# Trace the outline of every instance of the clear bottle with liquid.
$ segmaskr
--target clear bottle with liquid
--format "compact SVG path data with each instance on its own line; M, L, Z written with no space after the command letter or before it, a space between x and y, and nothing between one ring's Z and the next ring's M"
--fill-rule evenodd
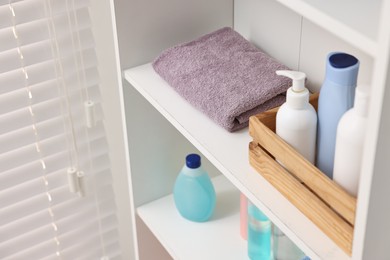
M248 255L251 260L271 260L273 259L271 247L271 234L272 236L271 222L266 215L261 212L253 203L248 200L248 215L247 219L248 223L248 238L247 236L248 244Z
M272 237L273 241L272 245L273 249L273 255L275 260L300 260L304 259L305 255L280 229L277 226L273 225L272 230Z

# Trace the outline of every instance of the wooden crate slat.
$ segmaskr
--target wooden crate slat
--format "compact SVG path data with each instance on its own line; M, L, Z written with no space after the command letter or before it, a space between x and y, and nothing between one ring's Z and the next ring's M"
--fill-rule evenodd
M353 227L346 222L336 213L299 181L290 174L273 159L261 148L256 143L252 142L249 148L249 156L251 165L292 203L338 245L348 254L351 255L353 234Z

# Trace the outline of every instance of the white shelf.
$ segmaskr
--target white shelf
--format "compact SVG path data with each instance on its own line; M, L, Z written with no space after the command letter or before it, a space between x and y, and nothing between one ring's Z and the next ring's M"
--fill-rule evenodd
M382 0L374 0L370 1L364 0L293 0L276 0L280 3L332 33L347 42L374 57L376 56L379 22L381 14L381 10Z
M240 237L239 224L239 191L223 176L221 175L212 179L217 195L217 202L215 211L211 219L207 222L199 223L189 221L180 216L175 207L172 194L142 206L136 210L139 216L167 250L174 259L192 260L205 259L248 259L246 241Z
M146 64L124 71L124 78L136 89L174 126L212 163L240 190L250 199L285 233L307 254L313 259L335 259L340 260L349 258L343 251L260 175L248 163L248 144L251 139L246 129L233 133L228 132L214 123L206 116L194 108L182 98L162 79L157 75L150 64Z

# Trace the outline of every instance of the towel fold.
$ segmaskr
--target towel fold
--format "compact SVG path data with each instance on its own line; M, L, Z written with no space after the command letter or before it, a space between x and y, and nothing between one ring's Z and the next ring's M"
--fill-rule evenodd
M247 127L250 116L280 105L285 101L284 92L288 89L289 79L275 75L275 70L284 70L288 68L270 57L257 48L232 29L226 27L206 35L196 40L173 47L162 52L153 63L154 70L172 87L184 98L195 107L200 110L221 126L231 132Z

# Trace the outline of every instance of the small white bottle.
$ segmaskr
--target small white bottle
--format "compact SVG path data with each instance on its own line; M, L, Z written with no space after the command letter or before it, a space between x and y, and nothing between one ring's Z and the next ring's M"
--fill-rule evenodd
M305 73L294 71L283 71L276 71L276 74L291 78L293 81L292 87L287 90L286 102L280 107L276 117L276 134L280 136L280 137L294 148L310 162L314 164L315 156L316 137L317 129L317 115L315 110L309 102L309 92L305 86L305 80L306 76Z
M360 88L362 87L358 87L355 93L354 106L343 115L340 120L337 129L334 167L333 172L333 177L334 181L342 186L348 192L353 196L357 196L362 158L366 130L369 102L369 95Z

